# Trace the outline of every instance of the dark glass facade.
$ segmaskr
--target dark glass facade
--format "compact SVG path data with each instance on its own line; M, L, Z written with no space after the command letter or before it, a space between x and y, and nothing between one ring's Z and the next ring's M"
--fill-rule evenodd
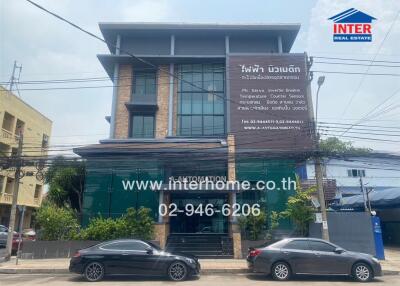
M177 133L178 136L220 136L225 134L225 68L224 64L186 64L178 66L178 73L180 80L178 86L178 91L177 124L178 128Z

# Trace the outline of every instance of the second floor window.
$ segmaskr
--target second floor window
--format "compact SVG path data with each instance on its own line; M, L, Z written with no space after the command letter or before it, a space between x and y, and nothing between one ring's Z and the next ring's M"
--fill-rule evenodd
M349 169L347 170L348 176L349 177L365 177L365 170L361 169Z
M133 75L133 94L137 96L146 96L155 95L156 93L156 72L139 72L141 71L135 72L134 70Z
M154 134L155 124L154 115L133 115L131 119L132 120L131 124L132 128L131 134L132 138L154 138Z

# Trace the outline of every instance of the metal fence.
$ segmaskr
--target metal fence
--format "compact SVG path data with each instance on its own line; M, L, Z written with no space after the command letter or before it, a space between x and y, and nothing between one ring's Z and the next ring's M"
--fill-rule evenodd
M360 212L328 212L328 221L330 241L342 247L347 250L361 252L376 255L374 237L370 213ZM321 224L310 223L309 237L321 238Z

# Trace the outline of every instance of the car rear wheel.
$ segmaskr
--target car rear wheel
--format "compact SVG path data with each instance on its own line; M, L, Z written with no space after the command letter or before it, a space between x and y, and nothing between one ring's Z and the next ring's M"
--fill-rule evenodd
M182 281L186 279L188 273L187 266L182 262L176 261L171 264L168 269L168 276L171 280L176 281Z
M288 264L284 262L278 262L274 264L272 268L272 276L274 280L283 281L289 280L291 276L291 272L290 268Z
M352 275L357 281L364 282L372 281L373 275L371 268L368 264L364 263L358 263L354 265L352 271Z
M84 276L87 281L92 282L100 281L104 276L104 268L102 264L97 262L90 262L85 268L84 272Z

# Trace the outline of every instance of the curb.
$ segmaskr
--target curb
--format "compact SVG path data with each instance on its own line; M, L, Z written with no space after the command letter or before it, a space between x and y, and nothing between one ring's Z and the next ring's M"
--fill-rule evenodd
M13 268L7 269L1 269L0 267L0 274L70 274L69 270L67 269L17 269ZM237 269L203 269L201 270L201 274L205 275L214 274L250 274L247 269L239 269L235 268ZM384 276L389 275L387 276L394 275L400 275L400 271L392 270L383 270L382 272Z
M13 268L15 269L0 269L0 274L68 274L70 273L68 269L17 269Z

